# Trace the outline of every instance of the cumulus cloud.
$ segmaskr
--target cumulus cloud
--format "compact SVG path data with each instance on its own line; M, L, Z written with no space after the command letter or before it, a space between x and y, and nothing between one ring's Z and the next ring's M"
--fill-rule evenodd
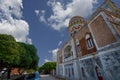
M42 11L36 10L35 11L36 15L40 17L39 18L40 22L42 22L46 23L47 22L45 18L45 10L40 10Z
M68 21L69 23L70 18L77 15L78 16L86 17L92 13L93 9L94 6L93 6L96 2L97 4L97 0L71 0L73 1L66 3L68 4L64 4L63 1L61 2L57 0L49 0L47 3L47 4L51 9L53 13L46 19L43 20L47 20L44 22L47 22L48 25L52 27L52 28L56 30L60 30L60 29L68 26Z
M46 62L51 62L51 60L45 59L43 60Z
M46 23L45 14L45 10L42 10L41 12L40 21Z
M57 49L59 48L54 49L48 52L51 53L53 54L52 60L53 58L53 61L57 61L57 51L60 49Z
M29 44L32 44L32 39L31 38L27 38L27 41L25 41Z
M35 10L36 15L39 15L39 10Z
M21 11L22 7L23 9L22 0L0 0L0 33L3 34L9 34L15 37L16 41L25 42L30 39L27 37L29 34L29 27L28 23L24 20L22 18L22 9Z
M62 43L62 41L59 41L58 45L59 47Z

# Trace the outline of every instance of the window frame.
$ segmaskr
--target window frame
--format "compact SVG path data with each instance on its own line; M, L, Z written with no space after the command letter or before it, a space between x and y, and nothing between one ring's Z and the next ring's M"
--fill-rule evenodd
M94 45L91 37L90 34L86 34L85 39L86 39L87 49L90 49L94 47Z
M80 53L81 53L81 48L80 44L78 45L77 46L77 52Z
M81 53L82 51L81 51L81 46L80 46L80 43L78 39L76 39L76 47L77 47L77 53ZM80 49L78 50L78 49ZM80 51L79 51L80 50Z

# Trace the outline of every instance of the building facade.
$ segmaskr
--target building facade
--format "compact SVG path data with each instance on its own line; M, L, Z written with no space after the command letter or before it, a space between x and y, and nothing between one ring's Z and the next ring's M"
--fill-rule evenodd
M69 39L59 50L57 54L57 75L63 77L64 77L69 80L119 80L120 78L120 13L120 8L119 8L110 0L105 0L103 4L93 13L87 21L83 18L79 16L74 16L69 22L68 31L71 36Z

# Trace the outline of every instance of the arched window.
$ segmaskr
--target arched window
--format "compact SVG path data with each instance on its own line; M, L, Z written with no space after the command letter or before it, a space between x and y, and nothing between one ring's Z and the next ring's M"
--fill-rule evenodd
M71 46L69 44L64 50L64 57L67 58L73 55L73 52L71 50Z
M67 76L67 68L65 68L66 74Z
M103 80L102 74L100 68L96 66L95 68L98 79L99 80Z
M85 73L83 66L81 69L82 73L82 76L85 77L86 76Z
M87 46L89 48L93 48L93 44L92 40L90 36L90 34L88 34L84 37L86 38Z
M72 69L72 74L74 77L74 68L72 66L71 71Z
M81 49L80 44L78 39L76 39L77 51L79 54L81 51Z

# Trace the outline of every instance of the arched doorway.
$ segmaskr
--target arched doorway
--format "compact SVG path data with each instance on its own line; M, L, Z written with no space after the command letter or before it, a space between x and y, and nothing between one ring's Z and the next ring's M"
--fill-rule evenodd
M98 80L103 80L102 74L100 68L96 66L95 69L97 76Z

